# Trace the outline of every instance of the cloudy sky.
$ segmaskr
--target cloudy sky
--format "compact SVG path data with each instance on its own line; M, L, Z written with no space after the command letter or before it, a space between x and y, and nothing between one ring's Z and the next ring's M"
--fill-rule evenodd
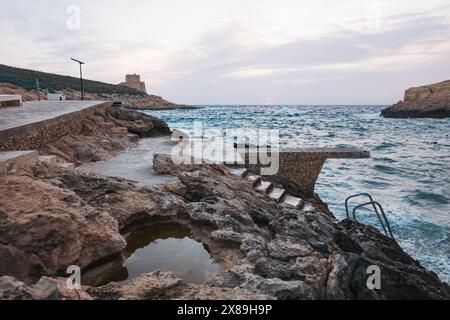
M394 0L390 1L348 0L344 1L328 0L303 1L299 0L135 0L131 1L111 0L19 0L0 0L0 28L2 36L0 50L0 63L20 67L77 76L77 65L68 59L74 57L86 61L85 74L87 78L113 83L121 82L126 73L139 73L146 82L150 92L179 103L204 104L390 104L399 100L407 87L450 79L450 2L438 0Z

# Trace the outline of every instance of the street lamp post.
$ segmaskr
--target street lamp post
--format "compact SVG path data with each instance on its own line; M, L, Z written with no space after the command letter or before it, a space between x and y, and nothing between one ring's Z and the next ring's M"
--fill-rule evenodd
M72 58L70 59L78 63L79 63L80 71L80 79L81 95L81 100L84 100L84 93L83 84L82 69L82 65L85 64L85 63L76 59Z

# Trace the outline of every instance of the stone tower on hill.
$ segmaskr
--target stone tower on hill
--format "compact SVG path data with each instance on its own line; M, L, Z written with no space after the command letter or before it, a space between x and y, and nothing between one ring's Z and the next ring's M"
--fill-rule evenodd
M135 89L143 92L146 93L146 83L140 80L140 75L134 74L127 74L125 78L125 82L120 83L119 85L120 85Z

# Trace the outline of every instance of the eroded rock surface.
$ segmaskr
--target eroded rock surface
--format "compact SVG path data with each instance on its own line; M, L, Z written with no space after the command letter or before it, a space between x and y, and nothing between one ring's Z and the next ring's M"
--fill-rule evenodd
M129 181L86 174L71 170L51 168L41 165L24 176L10 175L0 179L0 277L0 296L6 299L228 299L236 298L321 299L450 299L450 288L406 254L395 241L382 235L378 230L350 220L339 221L310 202L306 211L278 205L266 195L255 191L249 182L229 174L227 167L215 165L176 166L168 156L155 155L155 170L176 175L179 182L153 187L139 187ZM144 274L137 278L96 288L84 286L79 290L69 290L65 284L64 272L69 265L78 264L84 267L120 252L124 246L123 230L139 226L145 220L177 221L190 228L193 239L203 243L215 261L224 267L224 271L205 284L197 285L184 282L170 274L158 272ZM370 290L367 286L367 267L377 265L381 270L381 290Z
M19 300L54 300L58 299L73 300L154 300L169 299L192 300L262 300L273 299L273 297L252 291L248 291L237 288L222 288L186 283L169 273L164 273L157 271L152 273L144 274L137 278L126 282L114 283L102 287L96 288L83 286L79 289L68 289L67 284L67 279L63 278L51 278L45 277L41 278L39 282L29 287L24 283L12 277L6 276L0 278L0 299Z
M82 119L80 132L75 132L71 134L65 135L53 142L46 145L39 150L41 154L52 155L56 155L59 159L79 165L84 163L104 160L127 148L136 146L139 138L161 135L169 135L171 131L165 122L152 116L146 115L140 112L124 108L112 106L103 111L99 111Z
M332 216L316 209L305 211L277 205L266 196L255 191L239 178L229 175L220 168L209 166L204 166L196 170L179 172L178 177L184 186L176 191L188 201L187 213L195 222L214 226L215 231L211 233L209 246L214 256L220 256L222 252L230 252L234 249L239 262L230 268L218 281L218 285L257 290L281 299L361 299L448 298L450 291L448 285L442 283L434 273L428 271L406 254L395 241L382 235L377 229L348 220L339 222ZM367 277L367 267L375 265L381 268L383 282L381 290L369 290L366 283ZM157 156L159 164L165 163L170 167L170 159L166 156Z
M382 111L382 116L389 118L442 118L450 116L450 79L439 83L412 88L406 90L404 100Z
M0 273L14 276L28 283L38 280L42 275L54 276L58 274L70 265L77 265L85 267L94 262L100 257L112 255L120 252L126 245L125 241L119 233L119 224L107 213L90 206L82 201L73 191L59 186L55 183L49 183L32 176L20 176L10 175L1 177L0 194Z

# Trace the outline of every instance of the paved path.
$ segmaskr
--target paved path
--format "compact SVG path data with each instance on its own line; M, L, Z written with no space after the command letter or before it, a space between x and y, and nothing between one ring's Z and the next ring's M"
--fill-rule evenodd
M152 138L140 139L137 147L126 150L108 160L83 165L76 169L85 172L90 172L103 175L123 178L135 181L140 185L146 186L177 181L177 178L167 175L162 175L156 172L153 168L153 157L155 153L171 155L175 144L171 142L169 137L160 137L158 138ZM210 161L215 161L222 164L223 159L232 159L235 152L233 144L228 143L224 149L231 155L226 157L212 157L208 154L202 152L207 146L212 147L206 142L200 143L198 139L191 141L191 145L183 150L186 155L191 155L201 159L203 156ZM222 149L217 149L222 152Z
M12 107L0 108L0 132L9 129L44 121L85 109L104 103L104 101L33 101L31 102L25 102L22 107Z
M152 138L140 139L138 147L126 150L114 157L105 161L86 164L76 169L77 170L109 176L123 178L135 181L140 185L146 186L172 182L177 180L174 176L161 175L154 171L153 166L153 156L155 153L166 154L171 154L173 146L170 142L168 137L161 138Z

